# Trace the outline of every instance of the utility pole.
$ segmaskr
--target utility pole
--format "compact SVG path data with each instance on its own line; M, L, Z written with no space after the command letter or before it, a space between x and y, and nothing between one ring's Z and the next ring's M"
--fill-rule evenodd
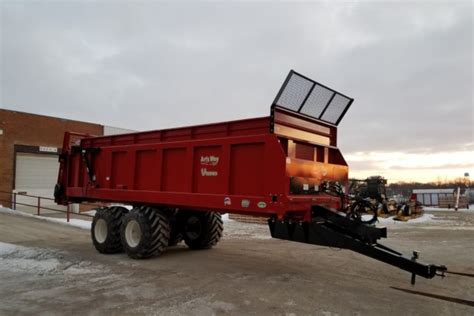
M465 172L464 175L466 189L465 190L465 195L467 198L467 207L469 210L470 198L470 176L469 172Z

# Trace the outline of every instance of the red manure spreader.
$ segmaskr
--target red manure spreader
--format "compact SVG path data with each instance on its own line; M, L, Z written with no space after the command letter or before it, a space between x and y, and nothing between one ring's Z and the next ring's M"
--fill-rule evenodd
M132 258L146 258L162 254L167 248L183 241L190 249L207 249L215 245L222 236L223 224L220 213L234 213L266 217L272 237L292 241L350 249L378 260L411 272L413 282L416 275L428 278L443 274L447 267L419 262L417 252L409 257L378 243L379 239L387 236L386 228L378 228L364 220L363 211L366 207L350 207L348 195L348 166L337 145L337 127L354 100L291 70L271 106L269 116L228 122L117 135L96 137L69 132L65 134L55 195L56 202L62 204L87 202L116 203L133 205L132 211L120 205L99 208L93 220L91 232L94 246L100 253L112 253L124 251Z

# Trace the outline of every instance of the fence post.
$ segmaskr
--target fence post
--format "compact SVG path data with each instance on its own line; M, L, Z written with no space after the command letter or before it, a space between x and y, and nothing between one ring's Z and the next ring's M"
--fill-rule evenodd
M15 191L13 194L13 210L16 210L16 197L17 193Z
M67 217L67 222L71 221L70 220L70 205L68 202L67 207L67 213L66 211Z
M38 195L37 202L37 214L39 217L40 213L40 198Z

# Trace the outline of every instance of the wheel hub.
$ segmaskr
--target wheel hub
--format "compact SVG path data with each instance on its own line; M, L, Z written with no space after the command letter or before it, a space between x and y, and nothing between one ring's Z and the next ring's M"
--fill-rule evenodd
M94 232L95 238L98 243L104 243L107 237L108 231L107 224L105 220L101 218L97 220L97 221L94 228Z
M139 224L136 220L132 220L127 223L127 225L125 229L125 235L126 241L129 247L133 248L136 247L140 243L142 234L141 229Z
M187 220L185 228L185 232L188 238L192 240L196 240L200 236L202 231L201 222L198 217L192 216Z

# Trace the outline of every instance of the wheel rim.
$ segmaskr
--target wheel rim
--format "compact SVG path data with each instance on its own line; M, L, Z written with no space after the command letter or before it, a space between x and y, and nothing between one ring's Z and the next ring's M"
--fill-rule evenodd
M108 230L106 221L102 218L98 220L97 221L94 228L94 232L95 238L98 243L104 243L107 237Z
M201 221L196 217L193 216L188 219L186 224L185 231L185 232L187 236L190 240L194 240L198 238L201 234L202 229L201 225Z
M127 223L127 225L125 229L125 238L127 243L129 247L133 248L137 246L140 242L141 238L141 230L140 226L138 222L134 220L132 220Z

